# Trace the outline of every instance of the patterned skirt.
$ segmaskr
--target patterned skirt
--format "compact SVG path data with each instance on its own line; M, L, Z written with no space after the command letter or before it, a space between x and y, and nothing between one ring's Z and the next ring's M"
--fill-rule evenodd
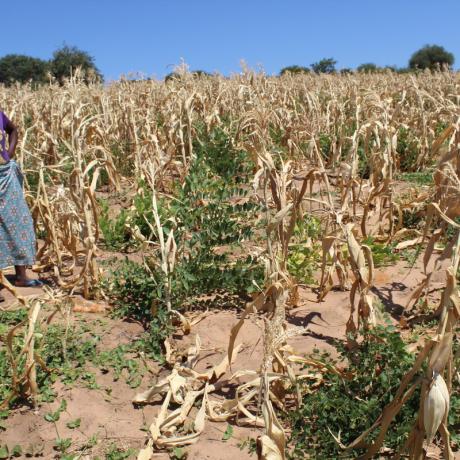
M23 195L23 177L20 169L16 162L12 160L8 163L0 166L0 269L15 265L33 265L35 261L36 243L33 222L31 215Z

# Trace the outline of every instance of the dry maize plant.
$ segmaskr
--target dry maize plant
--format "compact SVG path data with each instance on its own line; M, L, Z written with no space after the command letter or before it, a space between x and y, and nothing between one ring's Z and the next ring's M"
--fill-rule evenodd
M68 317L70 309L68 300L61 294L48 290L43 297L32 296L27 298L18 295L16 302L9 306L8 311L13 311L21 307L26 307L28 311L27 318L20 322L5 333L0 339L6 348L8 361L11 369L9 381L3 381L1 385L8 385L11 389L8 396L0 404L0 408L7 408L10 401L17 397L21 397L32 402L35 407L40 390L37 379L38 367L47 373L51 372L41 356L41 350L37 343L46 333L47 328L57 313L61 313L64 317ZM2 274L0 282L15 294L6 278ZM48 308L45 314L42 308L45 303Z
M450 395L458 362L453 353L453 343L458 340L458 324L460 317L460 301L457 277L460 261L460 225L454 221L460 216L458 208L458 201L460 197L459 164L459 127L458 123L446 129L432 147L437 150L450 137L448 152L442 155L438 162L435 177L436 189L433 202L429 204L425 235L430 231L434 222L441 226L433 231L424 256L425 279L414 291L410 299L418 298L428 286L432 272L426 273L428 264L434 253L434 244L445 232L448 224L453 227L454 233L438 260L434 264L437 270L441 270L439 261L447 258L449 264L444 267L445 283L439 306L433 315L440 318L436 336L426 342L413 367L404 377L396 394L390 404L386 406L382 414L371 427L346 448L346 450L358 447L367 448L367 452L359 458L370 459L379 453L390 425L398 413L417 388L421 386L420 407L416 421L404 445L396 458L408 453L410 459L417 460L427 457L424 442L428 445L432 443L437 433L441 435L444 459L454 460L454 456L450 444L450 435L447 426ZM376 438L371 444L366 444L366 437L376 429L380 430ZM420 371L424 363L428 363L425 375L414 378Z
M423 393L417 422L406 446L414 458L420 458L425 431L430 442L439 427L447 454L451 456L445 418L455 365L450 350L455 338L458 250L456 237L447 244L439 263L432 263L435 247L449 226L458 229L459 152L458 107L460 102L458 74L446 72L397 75L390 72L372 75L285 75L277 79L249 71L230 77L194 78L183 65L177 72L178 77L165 82L124 80L105 86L84 83L77 75L62 85L55 83L37 88L25 85L0 88L0 105L21 129L18 159L25 174L26 193L39 237L37 271L51 271L62 290L90 297L97 294L101 272L98 261L102 240L98 199L102 193L133 195L140 193L139 180L145 181L152 194L151 239L147 238L128 220L128 230L139 240L146 255L157 258L152 266L163 274L170 310L172 291L171 278L176 267L177 247L173 230L167 235L158 208L158 193L170 193L176 183L183 184L194 158L194 144L199 128L209 135L217 126L232 134L234 145L250 153L254 164L254 195L265 209L266 248L262 256L266 264L266 284L256 298L249 304L230 333L228 356L207 373L195 371L201 347L199 336L184 357L177 356L167 340L165 346L172 373L134 400L140 404L163 398L160 411L151 425L148 444L138 457L149 459L155 449L197 442L206 420L232 420L266 429L259 443L261 458L284 458L286 440L274 409L287 407L286 388L295 387L300 380L321 377L295 373L294 366L301 363L325 373L320 363L295 356L286 342L291 333L286 327L286 306L297 303L297 289L286 267L291 237L297 220L306 214L319 217L322 227L322 249L318 301L322 301L335 285L350 292L350 314L346 332L356 336L360 326L371 327L379 321L371 288L375 282L372 255L365 241L368 236L379 242L395 242L398 250L429 240L424 258L425 281L412 294L409 305L428 293L431 277L446 259L446 289L436 314L440 319L439 335L427 344L391 404L370 431L380 427L379 435L368 451L367 459L378 453L393 416L421 383ZM251 369L234 374L231 379L247 379L237 390L235 398L223 402L211 396L223 385L221 379L237 356L237 335L247 317L257 311L264 315L264 354L260 369ZM438 159L448 141L449 149L437 163L435 190L397 198L394 182L400 172L423 171ZM11 358L13 364L28 357L24 373L15 374L16 389L34 397L34 358L39 365L39 355L33 352L33 336L25 332L23 348ZM404 213L428 209L425 233L404 227ZM17 297L31 307L28 331L32 331L40 302ZM426 360L429 364L426 376L418 382L411 381ZM187 332L194 323L173 311ZM364 436L352 445L365 445ZM25 325L11 331L11 339Z
M254 423L264 427L266 434L258 439L258 454L260 459L284 459L286 454L286 440L284 431L275 413L274 405L281 409L286 409L286 393L289 387L296 388L298 380L292 365L297 359L292 348L287 345L286 341L289 337L302 332L302 330L287 330L286 325L286 309L289 302L296 304L297 287L288 272L287 263L289 252L289 243L297 221L302 218L302 204L303 198L308 189L312 190L317 176L321 176L317 169L313 168L301 176L295 176L293 162L286 162L270 153L273 148L266 139L267 121L270 117L270 111L264 112L262 107L249 113L243 124L250 132L248 150L256 153L259 167L254 180L254 190L261 203L264 210L266 226L265 277L265 288L246 308L238 323L232 328L229 347L229 361L231 359L236 338L247 316L253 312L264 312L263 357L258 377L238 388L238 394L242 393L246 404L257 397L253 404L256 414L250 416ZM300 404L300 393L297 393L297 404ZM258 412L262 412L262 419L258 419ZM251 415L245 408L244 415ZM252 371L249 375L258 375ZM308 374L300 377L309 378ZM299 179L300 187L296 186Z

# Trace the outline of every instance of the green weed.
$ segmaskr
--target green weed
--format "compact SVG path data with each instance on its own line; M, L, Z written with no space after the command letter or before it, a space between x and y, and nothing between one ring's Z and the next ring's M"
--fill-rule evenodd
M198 125L198 134L194 144L195 158L182 185L174 189L174 199L167 200L162 198L158 200L161 221L166 235L173 229L177 245L177 254L175 268L171 279L173 308L178 309L188 308L195 298L219 290L232 294L247 293L254 289L252 281L262 282L264 269L241 249L241 243L252 238L254 230L250 222L254 220L259 207L246 198L250 188L247 183L253 166L246 153L234 148L230 137L225 131L217 128L208 133ZM116 266L109 281L109 291L119 312L124 315L134 317L145 325L164 310L166 297L165 278L154 259L147 259L150 270L132 263L124 262ZM136 223L146 238L156 238L146 221L153 221L151 206L151 193L144 184L135 200ZM152 306L157 313L151 314ZM146 225L141 225L142 220Z
M57 438L55 442L54 447L56 450L62 453L64 453L70 448L72 444L72 440L68 438Z
M418 244L415 249L408 249L401 251L400 255L408 264L411 267L413 267L422 251L422 245Z
M373 261L375 267L379 267L391 265L399 260L399 255L394 252L394 245L388 245L381 243L375 242L374 238L370 237L363 240L363 244L367 245L371 249Z
M416 167L416 163L419 157L420 153L420 149L417 140L409 129L405 127L400 127L398 134L397 141L397 145L396 149L398 153L400 161L399 167L402 172L408 172L415 171Z
M403 173L398 176L398 179L404 181L412 183L421 186L429 186L433 185L433 172L429 170L425 171L419 172L411 172Z
M313 275L314 271L320 258L320 249L315 242L319 237L321 229L319 220L308 215L307 217L297 222L294 228L293 237L293 243L290 244L287 265L289 273L300 283L310 284L314 282Z
M103 235L103 240L105 247L111 250L124 250L130 241L130 236L126 227L128 216L127 210L121 209L118 215L114 220L109 217L109 203L105 200L99 200L100 207L99 222L100 229Z
M108 460L123 460L127 459L135 454L135 449L129 448L127 449L119 447L118 448L116 444L111 444L105 454L105 459Z
M20 445L15 445L10 449L7 444L2 446L0 446L0 459L10 459L12 458L21 457L23 453L22 448Z
M76 419L66 423L67 428L71 429L75 429L80 427L81 423L81 419L79 418Z
M125 382L133 388L138 386L145 371L133 357L141 351L145 351L152 357L160 357L160 336L170 333L168 329L164 329L158 324L152 329L157 331L158 337L148 335L148 339L142 337L130 344L119 346L111 350L101 351L98 348L101 338L86 327L74 325L67 328L59 324L51 324L44 332L37 328L35 347L38 354L51 372L44 371L41 366L37 366L37 382L40 389L39 402L51 402L55 400L56 395L53 389L53 383L58 379L66 385L72 385L79 382L92 389L100 388L96 380L96 375L88 369L89 364L107 372L112 369L114 379L119 379L123 376ZM5 347L0 347L0 402L8 397L12 389L10 385L11 379L11 367ZM0 338L4 338L7 330L24 320L27 316L27 312L23 309L14 311L0 311ZM59 408L54 412L45 414L45 421L56 422L67 406L64 399ZM13 350L17 356L22 344L22 339L19 334L13 341ZM25 363L22 357L17 364L19 373L23 368ZM15 404L18 400L12 400L11 405Z
M324 458L333 459L340 458L343 453L331 434L340 435L342 444L348 444L368 428L381 413L385 405L389 403L397 390L404 374L412 367L415 356L407 351L405 344L396 330L392 327L379 326L371 331L363 331L364 341L357 349L350 351L341 343L337 343L336 347L339 352L341 365L347 363L347 371L352 377L346 378L333 374L326 374L326 383L313 393L305 395L302 406L298 411L288 413L288 417L292 424L293 458ZM397 416L387 437L387 446L393 449L402 444L415 419L419 401L419 392L416 391ZM338 364L326 354L318 357L329 366ZM349 452L350 458L357 458L362 451L356 450Z
M60 418L61 413L66 410L67 406L67 402L66 400L62 400L59 407L58 408L55 412L45 414L44 419L49 422L57 422Z

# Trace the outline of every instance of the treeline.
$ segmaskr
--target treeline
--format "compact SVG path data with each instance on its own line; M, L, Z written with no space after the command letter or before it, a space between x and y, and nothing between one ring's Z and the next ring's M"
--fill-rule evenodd
M370 73L375 73L389 70L400 73L426 69L437 70L451 69L454 63L455 59L454 55L438 45L427 45L413 53L408 62L408 66L399 68L395 66L389 66L381 67L371 62L361 64L355 69L357 72ZM285 67L280 71L280 76L288 73L295 74L307 73L311 72L318 73L337 73L336 67L337 61L332 58L326 58L310 65L309 67L296 65ZM351 73L354 69L346 68L339 69L339 73Z
M60 82L74 74L77 68L82 70L84 78L88 81L92 80L103 81L102 75L96 66L94 58L85 51L80 50L77 47L65 45L55 51L51 59L45 60L25 55L13 54L9 54L0 58L0 82L6 85L10 85L16 82L24 83L29 82L36 84L46 83L53 79Z
M25 55L10 54L0 58L0 83L10 85L16 82L24 83L29 82L36 84L46 83L52 80L60 82L74 74L77 69L81 69L83 78L87 81L103 81L103 77L96 65L94 58L85 51L80 50L76 47L65 45L55 51L51 59L45 60ZM389 70L400 73L426 69L437 70L451 69L455 60L454 55L438 45L427 45L417 51L410 57L407 67L399 68L392 66L380 67L373 63L364 63L357 67L354 71L366 73L374 73ZM343 73L350 73L354 70L349 68L336 69L337 61L332 58L326 58L307 66L294 65L282 68L279 75L289 74L299 74L312 72L329 74L338 72ZM197 78L210 76L212 75L202 70L191 71L193 76ZM180 78L180 74L173 72L164 77L166 82L176 78Z

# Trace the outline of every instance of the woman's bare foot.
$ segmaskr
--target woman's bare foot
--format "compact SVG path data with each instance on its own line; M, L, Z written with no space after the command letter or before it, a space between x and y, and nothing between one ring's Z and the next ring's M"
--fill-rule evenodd
M26 279L16 279L15 284L16 287L40 287L44 285L45 284L41 281L36 279L24 278Z
M17 266L15 267L16 275L15 286L18 287L37 287L44 286L42 282L38 280L29 278L27 275L26 270L26 266Z

